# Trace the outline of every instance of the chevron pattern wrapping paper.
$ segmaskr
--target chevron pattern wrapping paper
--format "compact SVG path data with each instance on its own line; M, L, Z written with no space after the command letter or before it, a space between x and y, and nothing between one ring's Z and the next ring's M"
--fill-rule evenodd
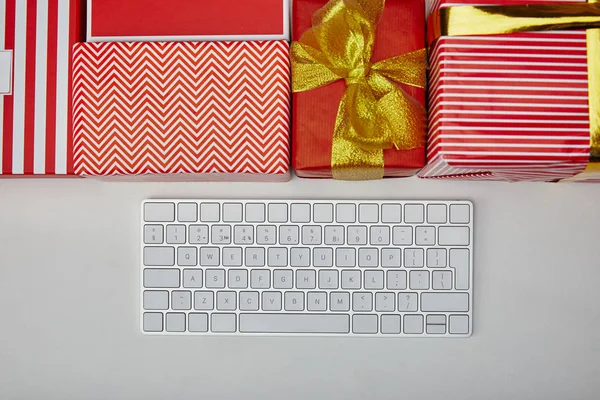
M73 91L74 169L79 175L119 175L197 173L241 174L242 178L265 176L280 180L289 177L290 74L288 42L283 41L209 42L83 43L75 45L73 57Z

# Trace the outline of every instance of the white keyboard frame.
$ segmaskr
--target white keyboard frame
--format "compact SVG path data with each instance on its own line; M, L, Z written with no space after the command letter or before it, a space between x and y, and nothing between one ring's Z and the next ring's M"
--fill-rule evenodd
M473 203L468 200L378 200L372 199L356 200L340 199L334 200L324 199L314 200L296 199L292 200L278 199L261 200L257 199L212 199L208 198L200 199L196 198L168 199L147 199L142 201L140 209L140 275L140 305L140 330L142 334L153 336L281 336L357 337L416 338L465 338L473 335L473 289L474 275L473 252L474 236ZM367 225L387 225L391 227L395 225L409 225L413 227L413 246L394 246L392 240L392 229L390 229L390 246L354 245L343 244L343 247L353 247L357 248L356 257L358 263L358 247L375 247L379 249L397 247L403 248L408 247L424 248L425 254L428 247L415 245L416 226L433 225L427 222L427 204L445 204L447 208L447 223L438 225L450 225L450 212L449 205L454 204L468 204L470 213L468 224L455 224L469 227L469 245L460 247L469 249L469 290L459 290L453 289L449 291L433 290L431 284L427 290L411 289L408 283L408 272L415 270L427 270L431 272L439 269L429 268L425 265L418 268L405 268L404 263L404 252L402 252L402 266L398 268L378 268L350 267L314 267L311 261L311 266L307 267L247 267L243 265L239 267L232 267L218 266L204 268L231 269L248 269L248 289L231 289L227 287L220 289L206 289L203 278L203 288L184 288L182 283L179 288L171 289L167 288L155 289L169 292L169 304L171 300L171 292L175 290L192 291L192 305L191 310L167 310L162 313L173 312L186 314L186 332L167 332L163 322L163 332L145 332L143 328L143 316L145 312L152 312L143 308L143 299L144 291L149 289L144 287L143 274L145 267L143 263L144 242L143 231L145 224L165 224L165 236L167 223L149 222L144 222L144 203L176 203L180 202L198 203L198 222L178 222L177 218L170 224L186 225L186 239L189 225L200 224L208 225L210 234L210 226L214 224L228 224L232 226L232 238L233 236L233 226L237 224L250 225L300 225L299 244L294 246L277 244L273 245L234 245L233 241L227 245L214 244L210 243L205 246L221 248L234 246L245 247L265 247L265 265L267 256L266 247L288 247L288 255L290 247L309 247L312 261L313 247L334 247L335 254L335 246L325 245L318 246L302 244L302 225L321 225L324 240L324 226L329 225ZM360 334L352 332L352 322L348 333L276 333L235 332L231 333L221 332L187 332L187 314L192 313L208 313L210 318L211 311L194 310L194 291L234 291L238 300L240 291L257 291L261 300L263 291L296 291L305 293L305 300L308 292L313 291L327 292L327 302L329 306L329 293L333 291L344 292L360 291L373 293L373 304L375 300L375 293L379 291L392 291L385 288L380 290L372 289L319 289L317 284L316 289L297 289L295 285L296 269L349 269L362 271L368 269L382 269L386 271L392 269L407 270L407 288L401 291L418 293L419 310L415 312L376 312L374 306L372 312L354 312L352 308L348 311L302 311L306 314L334 314L349 315L351 322L353 314L378 314L378 328L381 314L401 314L401 330L405 329L403 315L423 314L423 334L407 334L403 332L396 334L382 334L379 328L377 333ZM212 223L200 221L200 202L215 203L243 203L243 212L245 217L245 203L265 203L265 223L249 223L244 221L235 223L221 221ZM425 292L443 293L454 292L469 293L469 312L427 312L421 311L421 295ZM293 271L294 287L290 289L250 289L250 269L289 269ZM311 204L311 214L314 204L327 203L333 203L333 223L292 223L289 209L292 203L300 203ZM360 223L358 219L359 204L378 204L381 211L381 204L402 204L402 223L381 223L381 212L378 223ZM335 203L346 203L355 204L357 216L355 223L336 223L335 208ZM425 204L424 220L423 224L404 223L404 208L406 204ZM268 221L268 203L288 203L288 222L282 223ZM449 315L469 315L469 334L449 334ZM427 334L427 314L446 315L446 334ZM282 298L282 311L240 311L238 306L236 311L216 311L216 295L214 301L215 307L212 312L231 313L236 313L236 329L239 329L239 314L245 313L297 314L301 312L283 310L283 297ZM188 266L177 266L177 259L174 266L161 268L180 268L182 278L184 269L195 268ZM449 250L457 246L441 246L437 243L434 247L447 249L447 262L449 262ZM190 245L187 239L186 243L178 246L193 246L199 247L203 245ZM395 296L395 309L399 300ZM438 233L436 229L436 243L438 238ZM222 220L222 208L219 214ZM198 253L198 264L201 257ZM279 236L279 228L275 235ZM368 236L371 229L367 228ZM315 218L313 213L310 218ZM423 263L426 264L426 256Z

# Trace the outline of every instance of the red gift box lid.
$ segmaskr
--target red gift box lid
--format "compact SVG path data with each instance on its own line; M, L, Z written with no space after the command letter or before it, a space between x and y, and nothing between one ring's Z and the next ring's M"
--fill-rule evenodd
M289 0L229 0L223 1L201 0L88 0L87 17L87 41L214 41L237 40L289 40Z

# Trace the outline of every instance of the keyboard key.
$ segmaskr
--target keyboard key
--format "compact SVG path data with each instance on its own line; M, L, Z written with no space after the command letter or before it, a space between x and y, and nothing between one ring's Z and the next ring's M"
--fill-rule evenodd
M430 276L428 271L416 270L418 271L410 271L409 280L409 286L411 290L424 290L429 289L430 283Z
M143 330L146 332L163 332L163 313L143 313Z
M205 273L205 284L206 288L225 288L225 270L221 269L207 269Z
M307 297L307 311L327 311L327 294L324 292L308 292Z
M287 248L281 247L269 247L268 252L267 265L270 267L284 267L288 266L287 253Z
M213 332L228 333L232 333L236 331L236 314L222 314L216 313L211 315L211 331Z
M387 268L397 268L401 267L401 249L397 248L385 248L381 250L381 263L382 267Z
M426 316L426 332L429 334L446 334L446 315L430 315L432 314Z
M183 272L183 288L202 288L203 281L202 276L202 269L185 269Z
M288 205L284 203L272 203L268 205L268 218L269 222L274 223L284 223L288 221Z
M452 271L433 271L432 276L432 288L435 290L451 290L453 285L452 284Z
M310 267L310 248L305 247L301 248L299 247L295 247L290 249L290 265L293 267Z
M353 311L357 311L361 312L372 311L373 305L373 294L370 292L354 292L352 301L353 307Z
M191 332L208 332L208 314L204 313L190 313L188 316L188 330Z
M182 247L177 247L177 266L195 266L198 264L197 257L197 251L196 247Z
M325 227L325 245L344 245L345 230L343 226L333 226L329 225Z
M144 291L143 296L143 308L146 310L169 310L169 291Z
M245 266L250 267L261 267L265 266L265 249L261 247L247 247L245 250Z
M421 311L428 312L465 312L469 311L469 293L432 293L428 292L421 294Z
M379 226L371 226L370 231L370 244L374 246L385 246L390 244L390 228L387 226Z
M402 292L398 294L398 312L416 312L418 308L418 298L417 293L412 293Z
M306 223L310 222L311 210L310 204L306 203L295 203L290 206L291 214L291 222L296 223Z
M207 225L189 225L189 244L208 244L209 240L209 236L208 234L209 230Z
M322 245L322 226L302 226L302 244L307 245Z
M435 224L443 224L447 222L447 213L446 209L447 209L446 205L442 204L431 204L427 206L427 222Z
M398 315L381 315L381 324L380 328L382 334L399 334L401 331L401 317Z
M182 244L186 243L186 234L185 236L186 229L185 225L167 225L166 230L166 242L169 244Z
M276 244L276 226L270 225L258 225L256 231L256 243L260 245L272 245Z
M246 289L248 286L248 271L244 269L228 269L228 287L232 289Z
M265 311L281 311L282 307L282 296L281 292L262 292L262 309Z
M424 222L424 204L407 204L405 206L404 219L405 223L415 224L419 224Z
M352 320L352 327L353 333L360 334L372 334L378 332L378 316L374 314L369 315L363 314L354 314Z
M191 292L187 291L173 291L171 294L171 308L174 310L191 310Z
M162 244L163 242L164 232L163 234L164 229L163 225L144 225L144 244Z
M383 223L401 223L402 205L398 204L383 204L381 207L382 215L381 219Z
M470 239L469 227L453 227L443 226L439 228L439 245L444 246L468 246Z
M449 334L469 334L469 315L451 315L449 318Z
M273 287L276 289L289 289L293 288L293 271L288 269L289 270L274 270L273 275Z
M337 289L339 285L338 280L338 270L319 270L318 277L319 281L318 286L321 289Z
M237 267L242 266L242 247L224 247L223 250L223 261L222 259L223 266L232 267Z
M196 203L179 203L177 206L177 220L180 222L196 222L198 219L198 211Z
M403 325L405 334L423 334L423 315L404 315L404 321Z
M313 263L315 267L333 267L333 248L314 248L313 253Z
M279 244L284 245L295 245L299 244L299 227L294 225L282 225L279 229L280 234L279 235Z
M449 266L454 269L455 275L455 288L459 290L468 290L470 287L470 283L469 266L470 262L469 255L469 249L451 249L449 253Z
M180 273L179 269L144 269L143 273L144 275L143 281L146 288L178 288L180 281Z
M446 316L442 314L434 315L436 314L431 314L427 316L426 321L427 324L446 324Z
M333 204L326 204L320 203L318 204L314 204L313 209L313 221L316 223L329 223L333 222Z
M351 270L343 270L341 274L341 285L342 289L360 289L362 284L361 275L361 271L355 270L357 271Z
M335 262L337 267L356 267L356 250L353 248L336 248L336 258Z
M246 203L246 216L245 221L249 223L265 223L265 205L258 203Z
M300 269L296 271L296 287L299 289L316 289L316 274L315 270L306 270Z
M359 267L378 267L378 249L374 248L359 248L358 253L359 263Z
M166 328L167 332L185 332L186 314L182 313L166 313Z
M145 266L175 266L175 249L172 247L144 247L143 262Z
M384 272L381 270L366 270L364 277L364 288L370 290L376 290L384 288Z
M367 226L348 226L348 245L367 245Z
M331 311L350 311L350 294L346 292L332 292L330 295L330 307Z
M404 266L407 268L419 268L424 266L424 250L421 248L409 248L404 250Z
M200 203L200 222L220 222L220 207L219 203Z
M417 226L416 229L416 245L421 246L430 246L435 244L435 227L429 226Z
M200 247L200 266L220 266L219 253L219 247Z
M222 221L225 222L232 222L230 223L242 222L242 215L243 205L240 203L223 203L223 214Z
M470 221L470 206L467 204L451 204L450 207L450 223L457 224L468 224Z
M348 315L335 314L253 314L242 313L240 316L240 332L253 333L332 333L349 333L350 327L350 320Z
M252 289L266 289L270 288L270 270L262 270L252 269L251 272L250 281L250 285Z
M432 268L442 268L446 267L446 261L447 253L446 249L440 248L431 248L427 250L427 267Z
M239 245L246 245L254 243L254 227L251 225L235 225L234 228L234 244Z
M400 246L413 245L413 228L410 226L393 226L393 244Z
M231 237L231 225L213 225L211 228L211 244L230 244L232 240Z
M218 291L216 294L216 300L217 310L222 311L231 311L236 310L237 303L236 296L236 292L232 291Z
M286 311L304 311L304 292L285 292L284 299L284 307Z
M346 204L342 203L336 205L336 222L341 223L352 223L356 222L356 205L348 203Z
M379 220L379 206L376 204L359 204L359 223L377 223Z
M144 222L175 222L175 203L144 203Z
M392 292L378 292L375 296L375 310L379 312L393 312L395 309L395 294Z
M242 311L259 311L259 292L240 292L239 309Z
M214 310L214 293L211 291L195 291L194 294L194 310Z
M407 278L406 271L402 270L387 270L387 290L403 290L407 288Z

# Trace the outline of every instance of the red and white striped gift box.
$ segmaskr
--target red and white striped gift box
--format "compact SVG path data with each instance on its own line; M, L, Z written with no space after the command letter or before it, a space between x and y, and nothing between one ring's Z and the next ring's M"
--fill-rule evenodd
M253 41L247 42L158 42L82 43L75 46L73 75L74 170L79 175L133 175L191 173L198 179L289 180L289 129L290 85L289 44L284 41Z
M517 181L521 180L552 181L570 177L584 170L589 160L590 152L590 127L588 109L588 93L586 39L585 31L555 31L483 36L441 37L430 50L428 164L418 175L427 178L455 178ZM469 0L435 0L430 8L464 5L525 4L548 3L554 0L487 0L480 2ZM553 1L562 4L568 1Z
M0 0L0 176L49 175L67 175L73 173L72 163L71 100L70 82L71 54L72 45L84 38L82 23L84 19L82 14L84 0Z

